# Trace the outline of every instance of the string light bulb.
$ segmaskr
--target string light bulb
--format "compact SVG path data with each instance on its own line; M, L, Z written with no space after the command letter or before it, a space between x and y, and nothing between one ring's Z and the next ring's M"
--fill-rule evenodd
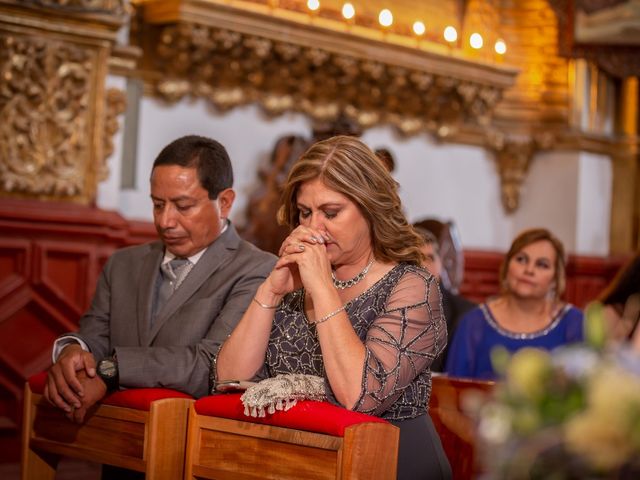
M447 26L444 31L444 39L448 42L452 43L456 41L458 36L457 31L453 26Z
M504 55L505 54L507 49L506 44L503 39L498 39L495 43L494 48L496 52L500 55Z
M384 9L380 11L378 21L379 19L379 22L382 26L387 27L391 26L393 22L393 16L392 12L388 9Z
M469 42L471 47L475 49L479 49L482 48L483 44L483 40L482 36L478 33L473 33L470 37Z
M344 18L348 20L353 18L355 14L355 10L354 6L350 3L345 3L342 8L342 14Z
M320 5L320 4L319 0L308 0L307 2L307 6L310 10L315 11L319 9Z
M421 21L415 21L412 28L415 34L420 36L424 34L426 30L426 28L423 22Z

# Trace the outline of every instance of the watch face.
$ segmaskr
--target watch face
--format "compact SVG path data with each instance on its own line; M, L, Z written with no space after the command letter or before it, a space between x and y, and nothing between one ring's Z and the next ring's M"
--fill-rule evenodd
M111 377L115 376L117 371L115 362L108 360L102 360L99 364L99 375L107 377Z

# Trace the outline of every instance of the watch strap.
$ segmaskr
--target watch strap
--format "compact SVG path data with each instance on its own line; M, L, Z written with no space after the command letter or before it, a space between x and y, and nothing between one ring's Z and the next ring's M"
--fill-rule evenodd
M114 391L119 388L119 374L117 358L113 357L106 357L99 362L97 368L97 375L103 380L106 385L108 392Z

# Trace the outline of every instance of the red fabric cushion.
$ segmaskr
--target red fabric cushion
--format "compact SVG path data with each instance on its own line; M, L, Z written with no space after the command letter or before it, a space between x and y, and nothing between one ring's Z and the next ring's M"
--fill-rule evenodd
M138 389L128 389L115 392L105 397L101 403L109 405L148 411L153 401L168 398L192 398L190 395L173 389L157 388L140 388ZM41 372L29 378L28 382L33 393L43 394L47 376L47 372Z
M369 422L387 423L385 419L353 411L325 402L312 401L308 400L300 401L287 412L277 410L272 414L268 414L262 418L244 415L244 407L240 399L241 393L229 393L203 397L195 402L195 408L198 414L233 419L243 421L327 434L342 437L346 428L352 425Z

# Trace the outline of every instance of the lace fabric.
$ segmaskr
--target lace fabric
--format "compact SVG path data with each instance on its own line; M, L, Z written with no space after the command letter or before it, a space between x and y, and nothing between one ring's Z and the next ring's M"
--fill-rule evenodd
M431 389L431 375L429 366L446 345L446 326L442 312L440 291L434 277L424 269L406 264L399 264L368 290L348 303L346 309L354 329L366 347L366 360L363 366L361 395L353 410L380 416L390 421L417 417L426 411ZM308 323L303 308L305 291L299 290L286 296L276 312L265 361L266 377L295 373L323 377L327 398L337 404L325 374L321 350L314 325Z
M244 414L253 417L265 417L267 413L272 414L277 410L286 411L295 406L298 400L315 400L320 401L325 399L324 379L312 375L290 374L288 375L278 375L272 378L268 378L248 388L241 397L244 407Z

